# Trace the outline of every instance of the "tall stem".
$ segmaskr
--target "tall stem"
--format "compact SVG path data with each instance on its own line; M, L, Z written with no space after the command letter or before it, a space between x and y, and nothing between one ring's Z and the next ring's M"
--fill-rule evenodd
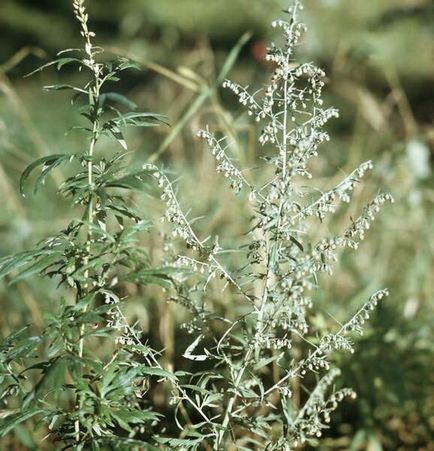
M88 217L86 245L86 253L84 257L84 265L86 266L89 262L91 253L92 233L92 227L94 212L93 185L93 159L94 151L98 136L99 123L97 119L93 125L92 140L87 154L88 160L87 170L88 170L89 199L88 210ZM83 348L84 342L83 338L84 326L83 324L80 329L79 353L79 357L83 357ZM89 289L89 284L88 279L90 270L86 269L84 276L86 280L84 287L87 293ZM87 304L84 308L84 313L87 309Z
M102 83L101 78L101 66L95 61L94 54L94 49L91 39L93 33L89 31L87 24L87 16L84 5L84 0L75 0L74 5L76 16L82 27L82 33L86 40L85 49L86 58L82 62L92 71L93 77L93 82L88 86L89 96L89 103L91 114L93 118L91 141L86 155L87 159L87 173L89 196L87 208L87 226L85 250L85 255L83 261L84 266L88 265L91 256L92 234L92 227L94 216L93 169L93 160L96 144L99 137L100 120L99 103L100 91ZM79 331L78 356L83 358L85 325L81 324ZM83 287L86 295L89 293L90 286L89 281L89 269L86 269L84 273L85 282ZM75 423L76 442L80 442L80 423L78 418ZM84 305L83 313L87 313L88 305ZM77 399L76 408L80 406L80 399ZM77 295L77 302L79 300Z

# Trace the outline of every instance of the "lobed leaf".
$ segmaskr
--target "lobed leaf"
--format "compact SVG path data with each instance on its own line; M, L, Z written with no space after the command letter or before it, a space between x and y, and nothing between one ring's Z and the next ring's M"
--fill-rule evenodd
M8 416L0 425L0 437L4 437L7 434L18 425L23 422L37 415L40 415L46 413L46 410L38 408L31 408L23 411L15 415Z

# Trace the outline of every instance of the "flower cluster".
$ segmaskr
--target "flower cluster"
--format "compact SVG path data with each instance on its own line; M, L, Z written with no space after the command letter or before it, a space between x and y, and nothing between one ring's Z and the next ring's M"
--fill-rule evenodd
M236 83L230 80L225 80L221 86L230 90L237 95L240 103L244 106L248 108L248 115L254 115L256 112L261 110L260 105L256 101L253 95L248 92L247 88L243 87ZM261 118L263 117L259 117L258 122Z
M186 256L180 256L175 260L174 264L176 267L185 268L189 268L193 270L194 272L198 272L202 274L209 271L210 266L208 263L200 261L190 257Z
M327 355L334 350L344 350L351 353L354 352L353 347L350 341L346 336L351 333L363 334L363 324L369 319L371 311L375 309L379 301L389 295L388 290L380 290L372 295L369 299L347 323L343 325L339 331L335 334L329 334L322 338L317 350L319 354Z
M165 211L165 219L174 226L172 233L173 237L180 237L185 240L188 245L193 249L199 250L204 246L197 237L191 227L190 222L185 215L181 208L174 190L172 183L164 173L156 166L152 164L145 164L142 169L149 171L152 176L157 180L159 186L162 190L161 200L165 202L167 207Z
M84 64L97 74L99 70L99 66L96 62L95 57L97 50L92 44L92 40L95 36L95 33L89 30L88 25L88 14L84 4L86 0L74 0L73 3L74 14L81 25L81 34L85 40L85 49L86 57L83 61Z
M244 184L248 184L245 179L240 170L236 168L226 153L228 147L227 143L224 148L221 143L225 143L225 139L217 140L213 134L206 130L202 130L197 133L198 137L205 139L212 153L215 157L218 164L216 170L221 173L231 181L231 187L236 193L240 192Z
M308 400L299 413L291 428L292 443L294 447L304 444L308 438L321 437L323 430L329 427L331 419L331 413L337 408L339 403L347 396L355 400L356 395L354 391L350 389L344 389L334 392L328 397L328 391L334 380L341 372L337 369L332 369L320 380L315 389L311 394Z
M277 338L271 334L268 336L261 336L255 337L255 346L260 349L268 350L272 350L289 349L292 347L292 342L289 338L285 337L281 337Z
M360 181L367 171L373 168L372 162L369 161L362 164L356 169L340 183L330 191L324 193L314 202L304 207L297 203L292 202L291 206L292 210L295 214L289 216L288 221L284 226L291 227L300 223L310 216L315 216L322 221L326 218L327 214L332 214L336 212L337 206L337 200L348 204L351 200L351 194L355 187Z
M362 307L347 323L343 328L342 332L345 333L354 332L360 335L363 335L363 326L365 322L369 319L371 311L375 309L379 301L388 296L390 292L386 289L375 292L366 303Z
M372 223L375 219L377 214L379 213L382 206L387 202L393 203L394 201L393 196L388 193L384 193L377 196L364 208L362 213L357 219L353 221L352 225L346 230L345 235L346 238L357 238L362 241L365 236L365 232L370 229Z

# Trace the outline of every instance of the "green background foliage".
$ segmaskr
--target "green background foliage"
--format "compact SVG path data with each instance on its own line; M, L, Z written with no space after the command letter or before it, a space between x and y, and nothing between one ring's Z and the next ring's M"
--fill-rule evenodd
M375 173L361 191L358 201L334 219L336 228L380 188L392 192L397 202L384 213L355 258L345 253L333 278L323 280L324 289L315 296L321 308L312 319L319 328L325 328L340 311L356 306L360 298L380 285L389 286L392 295L378 308L353 358L340 357L344 384L352 386L359 394L357 403L349 404L336 414L335 426L322 446L326 449L377 450L428 450L434 426L433 361L433 306L434 198L433 167L434 131L432 127L434 24L433 2L420 0L352 2L341 0L306 1L305 20L310 27L302 57L320 62L330 78L326 101L341 108L341 118L330 126L332 137L315 169L325 176L345 171L370 158L376 162ZM262 59L264 47L272 37L268 25L284 4L270 0L95 0L90 4L92 26L96 30L99 43L115 53L135 58L143 69L122 79L121 90L135 100L141 109L167 115L172 127L128 132L131 148L138 149L133 158L137 164L157 158L186 174L180 182L184 199L190 200L195 213L209 219L198 223L202 235L212 232L222 236L235 236L245 229L249 213L238 210L229 190L220 189L221 181L214 172L212 158L194 134L205 122L228 133L239 133L243 139L238 158L247 163L254 163L254 136L260 131L248 125L233 99L217 87L222 69L231 70L231 78L254 87L262 82L268 69ZM67 97L62 91L55 95L41 92L42 84L51 84L59 75L53 71L23 79L23 75L49 59L59 49L76 46L78 38L69 2L4 0L0 4L0 166L0 257L23 250L66 224L69 207L53 194L68 174L57 168L46 181L49 188L23 198L19 195L18 178L25 167L33 160L48 154L73 153L83 145L83 138L72 131L67 138L64 132L80 120L67 107ZM39 331L60 299L55 286L36 277L10 285L0 283L0 331L5 336L29 322ZM159 302L158 295L146 296L132 286L128 294L135 300L129 307L156 347L165 347L168 363L187 342L175 338L180 312ZM30 427L19 426L12 438L4 439L1 449L39 449L39 436ZM245 31L253 33L235 65L225 65L229 54ZM145 195L135 194L136 207L157 215L159 206ZM75 75L66 73L58 83L74 81ZM222 299L222 307L230 314L229 299ZM149 241L150 250L158 247Z

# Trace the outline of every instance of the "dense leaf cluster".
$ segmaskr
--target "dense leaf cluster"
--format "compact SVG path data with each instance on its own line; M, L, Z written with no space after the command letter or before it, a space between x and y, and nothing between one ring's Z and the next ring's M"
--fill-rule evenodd
M111 91L123 71L137 69L136 65L124 59L98 62L103 50L94 46L92 40L94 35L87 27L88 17L82 1L76 0L73 8L85 42L85 49L71 49L61 52L56 60L41 67L55 66L58 70L72 64L89 76L84 86L54 85L44 88L51 91L71 90L73 103L80 103L79 112L88 122L88 126L76 127L89 136L89 147L78 154L54 154L38 159L28 166L22 175L20 185L23 196L27 180L34 172L39 171L34 186L35 193L53 170L62 165L69 165L72 173L59 188L59 194L67 198L81 215L74 219L59 233L40 242L36 248L0 260L0 277L9 276L10 284L34 274L55 279L62 291L41 335L33 336L30 326L6 338L0 346L0 372L2 416L0 435L5 435L21 422L36 416L39 426L47 427L49 441L61 441L65 446L77 449L99 448L103 446L135 446L138 442L128 437L139 432L146 437L146 432L159 417L143 398L149 387L149 377L164 378L168 376L153 359L154 352L139 341L135 346L118 346L114 340L119 328L129 327L125 322L120 325L122 302L118 295L119 287L128 281L166 285L168 270L151 269L148 253L138 245L138 236L149 231L150 222L131 206L124 192L144 186L147 170L130 168L126 160L127 145L122 130L126 126L147 127L165 123L161 115L137 111L133 102L120 94ZM111 135L124 150L110 157L99 152L99 141L105 135ZM112 341L113 354L108 356L93 351L95 342L102 340Z

